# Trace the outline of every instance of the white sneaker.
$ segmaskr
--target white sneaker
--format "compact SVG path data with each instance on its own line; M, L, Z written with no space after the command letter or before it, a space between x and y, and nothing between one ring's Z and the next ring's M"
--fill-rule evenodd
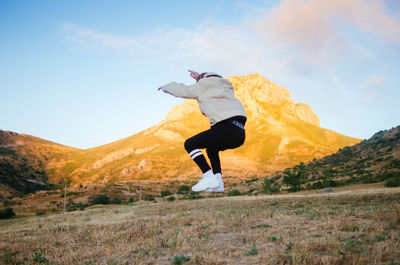
M210 188L216 188L220 186L220 185L216 177L213 173L212 170L210 170L203 174L202 178L198 183L193 186L192 187L192 191L196 192L203 191L204 191Z
M215 188L210 188L205 191L208 192L224 192L224 184L222 180L222 176L221 173L219 173L215 174L215 175L220 185L219 187Z

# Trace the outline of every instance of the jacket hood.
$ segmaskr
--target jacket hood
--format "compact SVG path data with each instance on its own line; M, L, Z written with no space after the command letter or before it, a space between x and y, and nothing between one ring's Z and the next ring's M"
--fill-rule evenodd
M222 76L214 72L207 72L204 76L204 78L206 78L210 76L217 76L222 77Z

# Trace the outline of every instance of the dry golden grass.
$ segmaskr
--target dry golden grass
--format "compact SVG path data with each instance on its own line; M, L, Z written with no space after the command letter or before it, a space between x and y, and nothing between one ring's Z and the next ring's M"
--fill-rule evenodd
M119 206L60 214L5 220L0 221L0 263L5 264L171 264L179 264L179 256L191 257L189 261L181 261L185 264L380 264L399 264L400 260L399 234L400 216L400 188L390 189L360 190L353 192L348 191L326 195L318 194L302 194L267 196L248 196L215 198L187 201L162 202L129 206Z

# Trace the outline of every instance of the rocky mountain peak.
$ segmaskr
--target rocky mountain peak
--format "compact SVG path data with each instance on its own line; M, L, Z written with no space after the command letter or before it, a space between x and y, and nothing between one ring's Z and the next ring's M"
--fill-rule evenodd
M310 123L319 127L319 117L314 113L309 105L302 103L294 103L289 92L286 88L285 88L274 83L257 73L249 74L250 75L228 77L227 79L232 83L235 88L235 95L242 101L250 119L269 119L272 115L276 119L285 118L295 120L299 120Z
M286 88L285 88L274 83L257 73L252 74L241 76L232 76L227 78L233 85L235 90L235 94L242 102L246 110L249 120L270 119L273 112L276 120L279 117L294 120L299 120L310 123L319 127L319 117L314 113L309 105L302 103L294 103L289 92ZM193 100L186 100L181 104L173 107L168 114L166 120L171 121L176 121L184 119L189 114L198 110L197 102Z
M244 104L253 102L257 101L271 104L278 105L282 104L286 102L293 102L289 92L287 89L272 82L268 80L264 77L257 73L252 74L241 76L234 76L226 78L234 85L236 95L242 100Z

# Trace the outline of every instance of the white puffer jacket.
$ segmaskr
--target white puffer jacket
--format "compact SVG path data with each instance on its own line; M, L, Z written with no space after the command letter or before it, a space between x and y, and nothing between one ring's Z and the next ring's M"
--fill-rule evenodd
M172 82L160 88L164 91L176 97L185 98L197 99L201 111L209 119L211 127L218 122L235 116L242 116L247 117L245 110L240 100L235 97L233 86L229 80L218 77L212 76L210 77L202 78L196 83L188 86L182 83Z

